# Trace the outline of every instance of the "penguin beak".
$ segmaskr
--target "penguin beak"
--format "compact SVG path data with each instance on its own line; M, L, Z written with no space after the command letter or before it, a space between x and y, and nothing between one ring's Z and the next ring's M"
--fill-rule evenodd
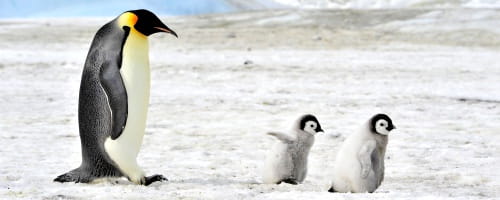
M317 130L317 133L324 133L324 130L320 128L321 129Z
M156 29L161 30L159 31L169 33L173 35L177 38L178 38L178 36L174 31L169 28L165 26L166 27L153 27Z

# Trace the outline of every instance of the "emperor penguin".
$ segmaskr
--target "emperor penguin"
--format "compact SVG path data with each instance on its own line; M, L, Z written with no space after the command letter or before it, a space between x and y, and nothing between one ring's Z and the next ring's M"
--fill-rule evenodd
M387 114L376 114L363 125L359 131L351 135L344 141L336 157L334 168L334 174L331 187L328 192L345 192L360 193L367 192L372 193L380 186L384 178L384 158L388 141L388 135L395 127L391 119Z
M303 182L307 173L307 161L309 152L314 142L314 135L323 131L319 122L316 117L310 114L306 114L298 118L292 127L292 129L289 134L278 132L270 132L266 134L273 136L278 139L269 153L264 165L262 178L264 183L269 184L279 184L283 182L295 185Z
M79 167L57 177L53 181L60 182L74 182L89 183L98 178L115 177L125 177L132 182L137 184L148 185L154 182L167 180L161 175L153 175L147 177L137 163L136 158L140 149L145 131L150 92L150 76L148 36L158 32L170 33L177 37L176 33L165 25L156 15L146 9L126 11L100 28L95 35L87 56L82 75L80 87L78 110L78 117L82 154L82 163Z

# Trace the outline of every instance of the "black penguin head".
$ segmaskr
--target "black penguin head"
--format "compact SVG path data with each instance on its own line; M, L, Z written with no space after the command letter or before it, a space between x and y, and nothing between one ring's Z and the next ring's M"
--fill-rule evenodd
M137 31L145 35L145 36L149 36L155 33L162 32L169 33L177 37L178 37L176 33L164 24L156 15L149 11L144 9L138 10L132 10L124 12L119 18L120 23L123 27L127 26L129 27L133 26Z
M319 132L323 132L323 131L319 122L316 117L310 114L305 114L307 115L302 116L299 121L300 123L300 129L313 135Z
M370 128L371 132L382 135L388 135L390 131L391 131L396 128L395 127L393 124L391 119L385 114L377 114L371 118L370 123Z

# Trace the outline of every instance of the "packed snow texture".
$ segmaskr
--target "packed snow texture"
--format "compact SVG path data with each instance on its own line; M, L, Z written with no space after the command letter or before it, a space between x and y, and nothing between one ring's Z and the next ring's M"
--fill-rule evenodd
M324 11L286 11L164 18L165 22L180 35L178 39L166 34L153 35L150 40L152 76L151 99L145 138L137 161L148 174L164 174L169 182L155 183L148 187L135 185L124 179L103 181L92 184L56 183L51 181L57 176L78 166L81 160L77 118L78 91L83 64L93 35L100 26L111 19L0 20L0 155L0 199L496 199L500 198L500 69L500 11L488 9L437 10L432 10ZM385 180L377 191L371 194L333 194L327 192L335 156L343 140L375 113L386 112L398 128L390 134L386 157ZM269 131L287 131L297 117L306 113L316 114L326 133L317 135L309 157L309 174L302 185L270 185L261 183L261 167L275 139L264 134Z

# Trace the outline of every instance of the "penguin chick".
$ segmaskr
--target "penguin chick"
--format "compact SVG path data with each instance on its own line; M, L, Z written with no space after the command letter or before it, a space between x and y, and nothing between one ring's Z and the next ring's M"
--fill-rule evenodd
M341 146L336 158L334 168L334 174L331 187L328 192L345 192L359 193L366 192L373 193L381 184L384 177L384 158L388 141L388 136L389 132L395 129L391 119L385 114L376 114L362 126L360 131L350 135Z
M283 182L296 185L303 182L307 173L307 160L310 149L314 142L314 136L315 134L323 131L319 122L315 116L308 114L300 117L293 126L290 134L288 134L277 132L269 132L268 134L277 138L278 139L269 153L264 166L263 173L263 182L269 184L279 184Z
M99 29L95 35L87 56L82 75L80 87L78 114L79 129L82 152L82 163L79 167L55 178L55 182L74 182L89 183L99 178L124 176L136 184L148 185L153 182L167 180L161 175L155 175L147 177L137 163L136 158L139 152L146 126L146 119L149 102L150 76L148 36L160 32L170 33L177 37L177 34L162 23L160 19L148 10L132 10L125 12Z

